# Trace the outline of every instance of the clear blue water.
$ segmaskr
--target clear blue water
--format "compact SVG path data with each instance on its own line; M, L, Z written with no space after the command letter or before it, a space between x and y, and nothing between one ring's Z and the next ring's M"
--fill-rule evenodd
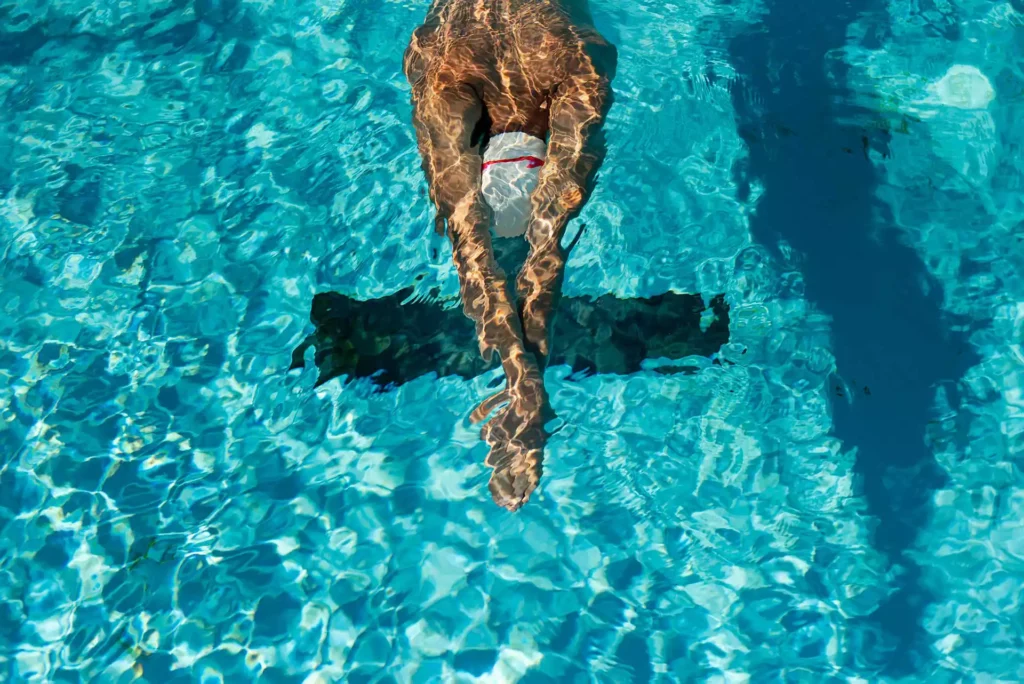
M541 489L521 512L508 514L489 501L483 445L465 417L494 379L422 378L385 394L334 381L315 389L316 369L288 373L291 352L308 332L313 293L331 290L370 300L411 284L457 291L445 244L435 236L413 138L400 52L426 10L425 2L349 0L283 2L0 0L0 530L0 682L672 682L1022 682L1024 642L1024 192L1024 5L986 0L590 2L595 23L620 51L606 165L580 220L589 226L568 264L566 294L725 293L733 312L727 361L690 376L569 376L569 368L549 368L546 381L565 427L551 439Z

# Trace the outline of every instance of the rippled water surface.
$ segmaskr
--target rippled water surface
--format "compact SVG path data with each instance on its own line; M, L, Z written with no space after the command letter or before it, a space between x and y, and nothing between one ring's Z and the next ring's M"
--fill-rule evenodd
M490 502L479 432L465 418L496 378L422 377L386 393L336 380L317 386L314 364L289 372L292 352L311 331L310 304L317 291L373 300L412 285L450 297L458 288L445 243L433 233L399 60L409 34L426 12L425 2L173 0L0 0L0 530L0 682L573 682L1023 681L1024 647L1024 350L1024 7L1018 2L920 0L650 2L590 1L596 27L619 48L614 104L606 126L609 152L595 193L574 226L587 225L567 267L566 295L641 297L669 291L727 297L731 341L695 375L572 375L565 366L547 370L553 405L565 424L550 440L541 488L522 511L510 515Z

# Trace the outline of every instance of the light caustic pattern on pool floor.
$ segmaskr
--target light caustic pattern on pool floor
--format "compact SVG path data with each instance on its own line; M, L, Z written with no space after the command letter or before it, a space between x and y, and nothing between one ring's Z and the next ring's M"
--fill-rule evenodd
M734 365L709 366L696 375L569 378L567 368L549 369L552 402L566 425L550 442L542 489L514 516L490 503L479 435L465 420L494 374L470 382L424 378L380 396L335 382L314 391L315 370L287 374L291 351L309 331L308 308L314 292L331 289L366 298L394 292L422 275L419 287L457 288L444 244L435 236L414 145L399 54L426 8L419 3L336 1L295 8L283 3L118 3L23 2L1 5L2 32L24 32L15 49L0 45L0 91L7 123L0 132L2 274L0 333L0 520L7 543L0 559L0 671L8 681L533 681L788 681L877 679L868 651L884 648L864 617L893 591L895 573L871 543L871 523L852 471L855 456L830 434L833 361L829 318L805 299L798 260L774 256L748 234L759 188L740 199L733 173L747 153L732 116L736 83L726 50L731 37L759 22L762 6L704 3L662 7L594 1L597 26L619 49L616 101L608 122L609 153L597 191L578 222L589 226L568 266L568 294L726 293L732 307L732 340L721 354ZM952 456L944 462L953 476L920 552L946 557L945 536L975 562L999 552L986 594L969 594L969 565L939 563L930 579L942 601L928 619L986 609L991 629L959 627L936 646L934 667L991 667L993 676L1009 677L1007 660L978 661L1009 645L1014 624L999 589L1014 571L1009 512L1019 498L1018 441L986 442L990 416L1019 404L1020 307L977 275L965 280L945 260L958 225L909 221L907 237L937 264L952 308L998 307L1000 323L981 342L1001 387L979 397L972 430L994 483ZM1008 229L974 245L1000 257L979 262L1008 273L1000 287L1021 292ZM877 89L888 59L903 59L895 45L868 55L851 54L851 76ZM1007 511L982 551L967 518L973 506ZM954 154L948 106L932 103L935 159ZM997 100L984 106L1005 119L970 115L998 146L1010 116ZM1020 17L1007 4L999 21L1013 27ZM950 179L965 175L963 160L949 166ZM981 188L1000 182L990 169Z

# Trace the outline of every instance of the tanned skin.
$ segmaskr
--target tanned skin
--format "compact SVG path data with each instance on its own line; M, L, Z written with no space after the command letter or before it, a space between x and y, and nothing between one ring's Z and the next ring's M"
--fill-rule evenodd
M564 270L565 255L560 245L568 220L582 207L593 172L600 160L599 145L592 144L610 102L609 78L591 56L609 45L592 27L573 21L560 0L435 0L422 26L415 30L404 57L404 71L412 87L414 123L431 199L437 208L436 229L450 238L465 312L475 323L481 354L489 360L496 351L506 376L506 389L481 404L471 417L478 422L506 403L485 425L481 434L491 448L486 464L493 469L488 488L497 504L513 511L524 505L540 479L548 401L542 378L552 316ZM547 140L547 156L532 198L532 211L526 235L531 248L512 289L493 255L490 233L491 212L481 194L482 169L481 122L491 135L518 130Z

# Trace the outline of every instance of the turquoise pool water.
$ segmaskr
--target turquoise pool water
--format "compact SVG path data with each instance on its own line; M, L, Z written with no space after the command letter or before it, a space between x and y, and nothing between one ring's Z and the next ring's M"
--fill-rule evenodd
M590 2L595 23L619 50L606 158L596 192L576 224L588 224L567 266L566 295L641 297L670 291L725 296L730 308L730 342L694 375L571 375L569 367L550 367L546 379L563 426L551 439L539 493L516 515L494 507L486 490L485 449L466 417L497 376L420 378L386 393L336 380L317 387L314 364L289 373L292 352L307 335L313 294L332 290L368 301L412 285L450 298L458 289L445 244L435 236L413 137L400 52L426 10L425 2L331 0L302 4L226 0L110 2L0 0L0 529L0 682L673 682L1024 681L1024 528L1024 160L1024 8L1018 2L866 0L792 7L780 1Z

